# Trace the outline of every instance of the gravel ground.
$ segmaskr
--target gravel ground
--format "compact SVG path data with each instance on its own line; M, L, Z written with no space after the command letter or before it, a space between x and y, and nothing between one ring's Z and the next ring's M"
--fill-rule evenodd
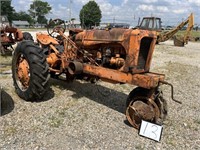
M0 83L5 91L2 94L2 115L0 118L0 150L17 149L49 150L62 149L136 149L140 150L145 149L154 149L158 150L165 149L200 149L200 70L200 43L190 43L184 47L174 47L172 41L168 41L156 46L152 64L151 71L166 74L166 80L174 85L175 91L175 98L183 102L183 104L178 104L172 101L170 97L170 88L167 86L162 86L164 95L168 102L169 114L163 126L163 134L160 142L156 142L138 135L138 131L128 125L124 114L125 108L125 104L128 93L135 87L127 84L121 85L115 85L103 82L92 84L81 81L76 81L69 83L52 79L50 81L51 88L48 92L44 101L38 102L27 102L19 98L15 93L11 76L10 66L11 62L11 56L1 57L0 72Z

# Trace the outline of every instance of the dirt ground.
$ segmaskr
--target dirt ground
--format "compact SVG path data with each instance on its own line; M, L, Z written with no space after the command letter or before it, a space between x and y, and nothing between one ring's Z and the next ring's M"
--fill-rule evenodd
M128 125L124 114L126 98L130 91L135 87L127 84L121 85L115 85L103 82L99 82L96 84L92 84L82 81L76 81L69 83L52 79L50 81L51 88L48 92L43 101L39 102L27 102L19 98L16 94L14 90L11 74L11 62L12 56L0 56L0 84L4 90L2 93L2 106L0 121L0 150L23 149L45 150L66 149L135 149L141 150L144 149L158 150L169 149L192 149L200 149L200 57L200 43L189 42L185 47L174 47L172 41L167 41L156 46L151 68L152 72L162 73L166 75L166 80L174 85L175 91L174 95L177 100L182 101L183 104L178 104L171 100L170 95L170 89L167 85L162 87L164 96L167 100L169 110L167 119L164 123L162 136L160 142L156 142L146 138L139 136L137 130Z

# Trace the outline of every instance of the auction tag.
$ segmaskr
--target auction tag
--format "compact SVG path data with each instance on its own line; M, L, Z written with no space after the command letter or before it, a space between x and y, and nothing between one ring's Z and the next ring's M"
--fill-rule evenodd
M158 142L160 141L163 127L159 125L152 123L142 120L141 127L140 125L139 135L152 139Z

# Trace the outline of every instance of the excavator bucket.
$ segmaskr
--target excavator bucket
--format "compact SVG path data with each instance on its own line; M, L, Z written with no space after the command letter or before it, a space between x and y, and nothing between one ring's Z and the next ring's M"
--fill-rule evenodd
M193 13L191 13L187 20L186 19L185 24L188 24L187 28L185 32L184 36L180 37L182 36L177 37L179 36L175 36L174 39L174 45L177 46L183 47L185 44L188 44L189 36L192 29L194 25L194 17Z
M184 47L185 43L183 37L182 38L180 37L174 36L174 46Z

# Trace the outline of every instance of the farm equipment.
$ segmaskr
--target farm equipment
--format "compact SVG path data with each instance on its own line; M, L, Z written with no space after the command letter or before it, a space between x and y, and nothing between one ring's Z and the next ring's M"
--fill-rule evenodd
M140 29L150 30L152 31L156 31L157 35L157 43L162 42L164 42L170 39L171 38L180 30L186 25L188 24L184 37L179 37L175 36L174 39L174 45L177 46L183 46L188 43L190 31L191 31L194 25L194 16L192 12L189 17L184 21L182 22L173 29L169 31L165 32L162 32L161 25L161 18L153 17L144 17L139 26Z
M30 101L35 101L39 99L42 99L46 91L48 91L48 81L50 76L58 78L61 75L66 75L66 80L71 81L75 79L85 79L88 81L95 81L99 79L114 83L126 83L138 86L138 87L131 91L126 102L126 116L131 125L138 129L142 119L157 123L162 122L167 114L167 101L163 98L160 86L164 84L170 85L172 88L172 100L173 98L173 86L165 81L165 75L157 73L150 72L150 66L153 54L157 36L155 31L151 31L136 29L125 29L115 28L108 30L89 30L73 29L69 30L69 36L64 35L65 29L63 26L63 21L57 19L51 21L48 26L48 34L38 33L36 34L37 44L32 41L27 40L19 43L14 51L12 63L12 75L16 92L23 99Z
M0 33L1 31L0 46L0 52L3 56L7 51L13 51L14 49L13 50L13 45L17 42L21 41L28 36L30 37L30 33L26 32L22 33L22 31L20 29L13 27L10 26L8 20L6 16L1 16L0 19L1 17Z

